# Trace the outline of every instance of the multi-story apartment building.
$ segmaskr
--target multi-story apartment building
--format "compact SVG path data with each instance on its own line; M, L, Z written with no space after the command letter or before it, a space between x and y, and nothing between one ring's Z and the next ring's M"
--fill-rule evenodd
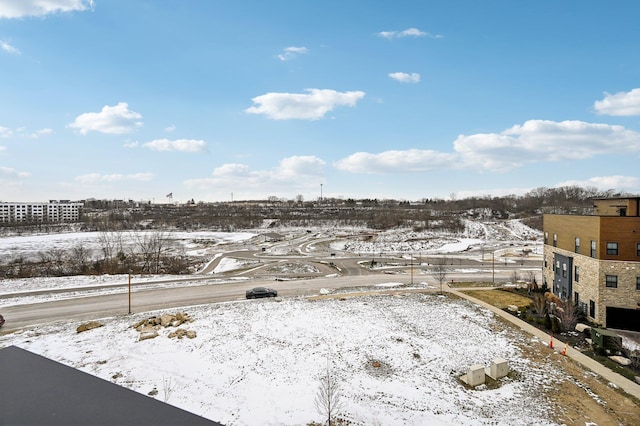
M606 327L640 331L640 197L594 199L593 215L544 214L544 258L543 275L544 281L555 294L564 299L571 299L586 314L589 319Z
M74 203L67 201L57 201L53 200L46 203L28 203L6 202L0 202L0 223L34 223L57 222L74 222L80 220L80 214L83 203Z

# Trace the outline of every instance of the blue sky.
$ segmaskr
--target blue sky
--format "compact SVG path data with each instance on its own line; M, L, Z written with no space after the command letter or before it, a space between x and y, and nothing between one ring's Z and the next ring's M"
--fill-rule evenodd
M575 0L526 2L506 0L377 1L107 0L0 0L0 201L43 201L54 199L110 198L165 202L170 192L174 201L219 201L278 198L314 200L320 197L417 199L522 194L534 188L577 185L639 193L640 115L640 2Z

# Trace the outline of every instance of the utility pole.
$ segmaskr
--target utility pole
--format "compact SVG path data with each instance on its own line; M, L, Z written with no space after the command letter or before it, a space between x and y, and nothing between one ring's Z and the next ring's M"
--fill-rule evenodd
M492 281L495 286L495 251L493 251L492 254Z
M411 258L410 257L411 265L411 269L410 267L411 275L410 273L411 277L411 285L413 285L413 255L412 253L410 254Z

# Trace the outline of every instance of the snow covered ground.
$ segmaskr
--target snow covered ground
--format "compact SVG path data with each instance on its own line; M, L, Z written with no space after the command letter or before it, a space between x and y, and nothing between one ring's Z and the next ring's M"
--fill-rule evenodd
M12 236L0 238L0 257L5 263L19 256L28 260L33 259L38 259L39 253L46 252L56 249L69 250L75 246L81 245L86 249L95 254L99 252L102 245L101 238L115 239L116 234L124 249L134 247L139 239L143 239L146 234L156 233L158 231L127 231L118 233L86 232L75 232L55 234L47 234ZM168 241L167 245L178 251L192 255L197 255L201 253L207 253L207 248L233 243L236 243L251 239L256 234L248 232L189 232L169 231L161 233Z
M99 319L105 326L78 334L76 322L59 322L0 336L0 347L15 345L143 393L224 424L233 425L298 425L324 421L314 404L320 376L326 372L327 361L340 383L343 405L339 415L357 425L482 425L552 424L545 414L549 412L544 390L562 372L526 359L526 348L532 344L543 344L497 321L490 312L468 302L432 294L390 295L309 301L303 298L230 302L183 309L195 320L184 327L197 333L195 339L168 338L169 329L162 329L157 338L141 341L132 326L141 319L175 310ZM456 251L469 252L521 244L535 245L541 234L514 221L480 224L468 221L464 235L415 234L408 230L379 233L373 246L352 232L331 248L359 253L383 252L404 255L419 246L434 254ZM0 280L0 307L53 299L52 294L8 298L9 293L102 285L94 294L110 293L109 285L126 283L127 276L84 277ZM170 234L176 250L214 260L222 253L247 248L257 232L235 233L175 233ZM39 251L81 244L99 250L96 233L67 234L0 238L0 256L6 259L17 256L37 257ZM494 386L469 389L458 379L473 363L488 366L494 358L508 359L513 372ZM252 266L247 261L225 257L216 267L216 274ZM329 239L342 231L324 231L317 235ZM378 284L387 291L399 283ZM135 276L136 282L160 278ZM128 244L136 243L132 233Z
M550 371L549 366L536 364L523 357L523 347L532 344L530 337L495 320L491 313L468 302L435 295L413 294L400 296L374 296L311 301L301 298L239 302L193 307L185 310L195 321L181 326L198 334L194 339L168 338L171 328L162 329L155 339L138 341L139 333L130 327L140 319L174 310L102 319L103 327L77 334L78 323L57 323L0 337L0 346L15 345L145 394L157 390L156 398L208 418L230 425L300 425L323 420L314 403L320 376L326 372L327 361L340 384L343 406L339 414L356 425L417 425L550 424L544 390L560 371ZM512 373L494 386L469 389L458 378L473 364L489 365L495 357L509 360Z

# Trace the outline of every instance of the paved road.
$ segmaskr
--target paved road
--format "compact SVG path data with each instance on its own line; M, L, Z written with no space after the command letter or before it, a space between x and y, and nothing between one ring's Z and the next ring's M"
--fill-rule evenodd
M280 296L300 296L316 294L323 288L363 287L392 281L388 275L379 274L349 277L349 278L330 277L285 281L264 280L260 279L228 283L153 289L137 288L134 283L131 295L131 312L140 312L221 302L245 300L245 290L258 286L267 286L278 290ZM2 329L2 334L30 326L43 323L69 319L84 320L128 314L129 310L129 292L124 293L81 297L47 302L13 306L2 308L6 322Z
M161 309L237 300L244 300L244 294L247 289L259 286L276 288L281 296L295 296L316 294L323 288L339 288L369 286L382 283L399 282L406 284L417 284L435 280L429 275L429 264L446 257L450 270L446 279L459 281L470 280L470 274L461 270L472 268L477 270L473 275L473 280L508 279L514 271L539 267L539 259L524 259L516 263L506 263L499 265L488 257L483 261L468 256L451 254L438 256L406 255L369 257L331 250L329 246L330 239L316 236L305 232L297 234L286 241L255 241L251 244L243 245L243 250L231 250L215 259L197 275L186 278L190 285L180 285L183 280L173 280L169 288L149 288L166 280L134 284L130 300L126 284L107 286L113 289L121 288L117 294L90 295L89 291L108 287L47 290L39 294L64 293L77 293L70 299L6 307L1 310L6 321L2 333L41 323L72 319L92 319L129 313L129 306L132 312L141 312ZM213 271L224 257L257 261L258 265L242 270L213 275ZM295 274L295 279L289 280L286 273L280 274L270 269L282 262L307 263L314 266L318 272ZM367 267L374 259L377 265L384 264L384 269ZM202 280L202 285L193 285L195 280ZM219 283L226 278L230 280L226 283ZM272 253L287 253L276 256ZM245 278L241 282L234 278Z

